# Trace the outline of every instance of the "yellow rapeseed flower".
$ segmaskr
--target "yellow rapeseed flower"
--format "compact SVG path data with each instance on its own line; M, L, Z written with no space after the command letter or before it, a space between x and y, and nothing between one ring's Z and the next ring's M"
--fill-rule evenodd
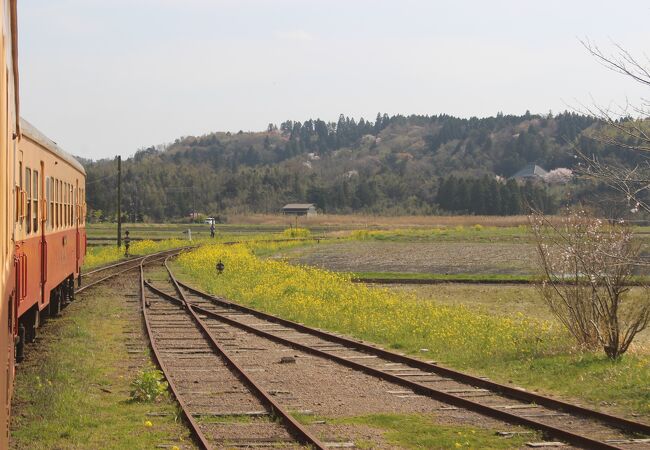
M256 253L266 254L304 244L293 242L277 243L249 242L245 244L229 246L219 244L207 245L181 255L177 261L196 283L208 291L240 303L305 324L342 332L378 342L387 342L398 348L409 350L428 348L431 354L449 354L449 349L463 349L453 353L467 360L483 360L489 357L527 357L547 351L562 342L562 337L544 322L520 316L497 317L463 306L444 306L419 300L412 294L352 283L350 274L337 273L313 267L295 265L279 260L259 258ZM213 267L219 259L226 265L223 275L217 275Z

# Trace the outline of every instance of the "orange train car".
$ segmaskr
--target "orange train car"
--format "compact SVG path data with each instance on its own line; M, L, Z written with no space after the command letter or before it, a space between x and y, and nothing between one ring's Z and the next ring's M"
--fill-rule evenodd
M14 234L15 243L16 277L18 284L16 300L18 331L16 358L19 362L23 356L24 344L35 340L37 327L44 317L58 315L61 309L74 295L74 280L78 279L86 248L85 221L85 172L80 163L67 154L24 119L20 119L20 136L15 164L16 181L15 188L16 192Z
M0 78L0 213L0 289L0 443L0 449L8 448L10 407L14 376L15 340L18 331L16 299L16 290L17 286L15 268L19 264L15 256L14 223L15 203L17 195L15 188L15 160L20 132L18 117L19 111L17 57L17 29L16 0L0 0L0 65L3 69Z
M0 320L0 449L8 448L9 442L10 409L16 362L22 358L25 343L35 338L37 327L46 316L58 314L62 306L74 296L74 279L79 280L86 247L85 220L85 171L81 165L25 120L19 119L17 21L17 0L0 0L0 64L4 69L4 76L0 77L0 212Z

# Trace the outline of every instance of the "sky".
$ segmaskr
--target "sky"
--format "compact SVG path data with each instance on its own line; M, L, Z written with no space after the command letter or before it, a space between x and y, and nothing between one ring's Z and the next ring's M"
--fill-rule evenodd
M650 4L646 1L620 1L435 0L22 0L18 2L21 115L71 154L94 159L130 155L141 148L175 141L179 137L221 131L262 131L269 123L316 118L335 122L340 114L374 120L377 112L396 114L448 114L463 117L511 114L559 112L595 103L602 105L618 104L648 96L647 89L601 66L579 43L586 38L611 52L616 42L641 58L650 53Z

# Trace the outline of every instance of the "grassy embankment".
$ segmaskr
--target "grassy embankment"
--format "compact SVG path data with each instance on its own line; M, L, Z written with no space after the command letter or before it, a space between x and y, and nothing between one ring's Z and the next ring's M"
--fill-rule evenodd
M113 262L116 262L125 259L124 252L124 247L108 246L90 247L89 248L85 257L83 269L87 270ZM187 240L169 239L154 242L149 240L138 241L130 243L129 253L133 256L139 256L181 247L191 245Z
M489 376L496 380L524 385L528 388L554 392L569 397L583 398L596 406L602 402L642 414L650 414L650 394L645 387L650 384L650 356L644 353L626 355L621 361L611 362L598 353L585 353L573 349L571 340L557 324L520 314L495 316L464 305L442 305L423 301L410 294L349 283L350 276L313 268L294 266L281 261L265 260L257 257L245 246L207 246L179 258L178 265L185 277L195 284L236 301L294 320L359 337L411 353L433 358L446 365ZM213 272L214 263L221 258L227 267L224 275L217 277ZM263 253L283 248L282 244L268 245L252 246Z
M217 233L214 239L209 238L209 228L205 225L191 224L193 240L189 241L186 234L182 237L188 226L184 226L172 224L128 224L132 226L130 237L139 239L131 241L129 252L133 257L191 245L201 245L206 243L281 239L300 238L309 237L310 231L300 228L297 233L292 233L285 229L278 229L272 233L259 231L258 227L252 227L247 231L222 231ZM89 246L85 259L84 266L85 270L125 259L123 246L119 248L114 245L102 245L100 246ZM100 237L114 240L116 224L90 224L87 228L88 237ZM126 225L123 229L127 229Z
M30 348L26 360L18 369L14 402L12 432L12 447L18 449L149 449L165 443L170 449L175 445L181 448L194 448L188 440L187 430L177 418L178 413L174 402L166 397L155 403L138 403L129 400L130 384L137 371L128 367L130 354L123 330L129 326L129 313L121 295L103 287L92 295L82 296L69 306L61 317L47 323L37 346ZM166 414L153 416L149 413Z

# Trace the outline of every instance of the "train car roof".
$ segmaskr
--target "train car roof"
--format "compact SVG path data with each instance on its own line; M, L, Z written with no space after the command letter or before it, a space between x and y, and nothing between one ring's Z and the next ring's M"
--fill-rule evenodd
M77 160L62 149L53 141L40 132L39 130L21 116L20 123L21 133L28 138L36 142L51 152L65 161L85 175L86 175L85 169Z

